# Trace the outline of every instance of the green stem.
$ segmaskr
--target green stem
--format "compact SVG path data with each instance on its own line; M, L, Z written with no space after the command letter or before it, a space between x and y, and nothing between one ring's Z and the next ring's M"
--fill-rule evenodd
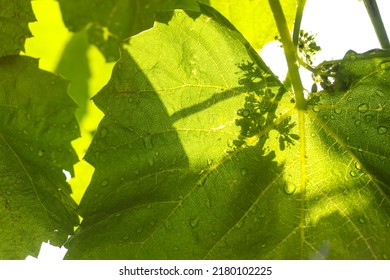
M302 19L303 15L303 11L306 3L306 0L299 0L298 3L295 20L293 34L293 42L296 47L298 45L299 35Z
M390 44L380 13L376 0L364 0L365 5L370 18L375 30L377 36L382 48L384 49L388 49L390 48Z
M299 71L298 65L296 48L293 43L282 8L280 4L279 0L268 0L279 32L283 46L284 50L290 77L296 99L296 103L297 109L302 110L306 109L306 101L304 97L304 90L300 76Z

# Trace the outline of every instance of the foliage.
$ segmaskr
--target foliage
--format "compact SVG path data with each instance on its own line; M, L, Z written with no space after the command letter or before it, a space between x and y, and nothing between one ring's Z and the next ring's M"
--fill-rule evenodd
M314 91L307 98L307 108L296 109L296 96L289 84L278 79L256 52L276 35L274 20L266 1L208 1L198 5L195 1L108 1L100 5L95 1L59 1L65 22L72 31L85 29L72 38L56 71L72 78L72 69L79 71L78 80L71 78L71 84L80 86L69 89L81 107L77 116L82 129L88 114L88 82L91 64L85 39L98 46L108 61L117 60L108 83L92 99L105 116L94 123L98 126L84 159L96 169L78 207L71 197L71 190L61 171L66 169L78 178L84 175L71 172L77 159L70 142L79 135L74 102L66 94L68 83L60 76L38 69L36 59L17 55L24 47L7 42L1 50L0 115L0 195L1 203L0 259L20 259L29 254L36 255L41 242L48 240L57 245L66 244L69 259L385 259L389 257L390 170L389 113L390 54L389 50L372 50L360 55L350 50L342 60L324 63L316 67L312 65L311 57L319 48L308 33L301 32L300 55L324 86L324 90ZM16 8L11 6L3 21L8 38L27 38L28 32L21 32L32 19L31 10L18 22L23 28L13 27ZM295 1L282 1L288 22L292 25L295 12ZM264 13L261 21L253 23L260 9ZM72 58L79 62L76 68L71 67ZM80 226L76 215L83 217ZM152 26L151 14L156 17Z

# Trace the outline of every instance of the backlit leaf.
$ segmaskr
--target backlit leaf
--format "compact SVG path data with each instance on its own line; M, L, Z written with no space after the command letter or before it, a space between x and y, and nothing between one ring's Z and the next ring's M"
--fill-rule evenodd
M12 0L0 0L0 56L12 55L19 54L20 51L24 50L24 45L25 39L31 36L30 31L28 27L28 23L34 21L35 19L32 9L30 0L20 0L16 1Z
M42 241L50 240L51 244L62 245L67 239L68 235L73 234L73 227L78 224L78 219L75 209L76 205L70 197L71 190L65 179L62 169L73 172L73 164L78 160L69 142L78 136L78 127L74 114L76 108L75 104L66 93L68 82L55 75L38 69L38 61L29 57L10 56L0 58L0 203L0 259L23 259L28 255L37 255Z
M362 64L353 64L351 53L341 65L333 92L321 92L311 97L307 111L296 111L293 97L280 83L237 30L215 11L210 8L208 15L180 10L158 13L154 28L133 37L123 47L121 60L116 64L110 83L93 99L105 115L85 158L95 167L95 173L79 208L84 221L70 241L67 258L74 259L365 259L383 259L390 255L388 240L390 206L388 192L389 139L385 128L389 121L388 103L389 93L388 65L383 57L374 61L366 56L359 60ZM369 138L359 137L365 130L355 130L355 121L365 117L369 112L374 114ZM364 113L355 102L370 103ZM385 93L379 97L370 87ZM366 156L358 155L360 147ZM374 128L379 135L374 138ZM345 102L350 97L355 101Z

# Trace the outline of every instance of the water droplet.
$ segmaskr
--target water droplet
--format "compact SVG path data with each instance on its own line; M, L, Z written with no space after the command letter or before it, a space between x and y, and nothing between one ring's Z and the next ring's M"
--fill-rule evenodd
M23 132L23 134L28 135L29 134L28 131L24 129Z
M350 174L352 177L356 177L357 175L358 174L354 171L351 171Z
M367 112L368 112L369 108L369 105L366 103L364 103L358 106L358 112L363 114Z
M241 171L241 175L244 176L247 174L247 170L246 169L242 169Z
M130 236L127 232L122 238L123 241L126 241L130 239Z
M339 115L343 112L342 111L340 108L335 108L334 112Z
M109 181L108 179L104 179L105 180L102 180L100 185L102 186L100 187L106 187L108 185Z
M103 139L107 134L108 132L106 128L105 129L104 127L100 129L100 135Z
M198 226L200 219L199 218L195 218L190 220L190 225L192 228L196 228Z
M324 120L327 120L328 118L327 114L326 116L325 114L323 117Z
M330 119L333 120L335 119L335 116L334 115L330 115Z
M38 156L41 157L43 156L44 152L44 150L39 150L38 152Z
M357 162L356 161L355 166L357 170L361 170L362 168L362 167L360 163Z
M365 224L365 220L363 218L359 218L359 221L361 224Z
M356 126L360 126L361 125L361 121L360 120L356 120L355 123Z
M362 148L358 148L359 153L360 152L363 152L363 149Z
M378 134L383 135L387 133L388 132L388 128L384 126L379 126L377 130Z
M384 61L380 63L379 66L381 69L386 69L390 67L390 61Z
M176 246L174 246L174 250L177 251L180 249Z
M294 193L296 189L296 186L294 184L290 183L288 183L284 188L284 192L288 195L290 195Z
M315 105L317 106L313 106L312 110L315 112L319 112L320 110L319 106Z
M213 164L213 160L211 159L207 159L207 163L209 166Z
M12 194L11 191L6 191L7 196L8 195L11 195Z
M380 97L385 97L385 93L381 90L380 91L379 89L375 91L376 95Z
M140 173L140 169L139 171L138 169L133 172L137 175L141 174Z
M145 148L148 149L153 149L153 145L151 136L149 135L145 136L143 139Z
M143 228L141 226L136 229L136 233L139 234L142 232Z
M374 116L370 114L369 114L365 116L365 121L367 122L371 122L373 120Z
M262 244L261 247L264 248L266 247L266 244Z
M148 159L148 162L149 166L153 166L154 164L154 163L153 159Z
M134 102L134 98L133 97L129 97L128 100L129 103L133 103Z

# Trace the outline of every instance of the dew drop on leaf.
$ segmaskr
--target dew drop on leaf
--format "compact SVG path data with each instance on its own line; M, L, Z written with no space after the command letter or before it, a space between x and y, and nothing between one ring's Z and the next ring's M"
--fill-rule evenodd
M100 129L100 135L103 139L107 134L108 132L106 128L105 129L104 127Z
M142 232L143 228L142 227L138 227L136 230L136 233L139 234Z
M108 179L104 179L105 180L102 180L100 185L102 186L100 187L106 187L108 185L109 181Z
M134 98L133 97L129 97L128 100L129 103L133 103L134 102Z
M390 67L390 61L384 61L380 63L379 66L381 69L385 69Z
M199 218L195 218L190 220L190 225L192 228L196 228L198 226L200 219Z
M122 238L123 241L126 241L130 239L130 237L128 233L126 233Z
M315 112L319 112L320 110L319 106L313 106L312 110Z
M356 177L357 175L358 174L354 171L351 171L350 174L352 177Z
M360 126L361 125L361 121L360 120L356 120L355 123L356 126Z
M365 224L365 220L363 218L359 218L359 221L361 224Z
M154 164L154 163L153 159L148 159L148 164L149 166L153 166Z
M361 167L360 163L357 163L356 161L355 166L357 170L361 170L362 167Z
M385 97L385 93L381 90L376 90L375 92L377 96L381 97Z
M43 156L44 152L43 150L39 150L38 152L38 156L41 157Z
M378 134L383 135L387 133L388 132L388 128L384 126L379 126L377 129Z
M152 140L150 135L148 135L143 138L145 148L148 149L153 149L153 145Z
M294 184L290 183L288 183L284 188L284 192L288 195L290 195L294 193L296 189L296 186Z
M359 113L363 113L363 114L367 112L368 112L369 108L369 105L366 103L362 103L364 104L360 104L358 107L358 111Z
M371 122L373 120L374 116L370 114L369 114L365 116L365 121L367 122Z
M246 169L242 169L241 171L241 175L244 176L247 174L247 170Z
M137 175L141 174L140 173L140 169L139 171L138 169L133 172Z
M342 112L343 111L339 108L337 108L334 110L336 114L340 115Z

